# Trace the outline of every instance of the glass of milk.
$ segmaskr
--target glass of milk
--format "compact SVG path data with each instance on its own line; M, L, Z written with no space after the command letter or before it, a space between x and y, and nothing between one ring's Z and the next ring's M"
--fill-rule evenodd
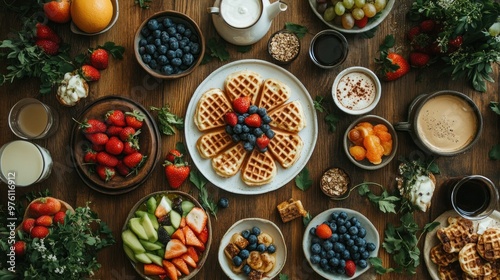
M53 134L57 128L59 120L58 115L52 108L36 99L32 98L24 98L19 101L11 108L8 119L10 128L13 133L20 138L25 139L40 139L45 138Z
M16 140L5 144L0 149L0 179L7 184L23 187L28 186L43 181L50 175L53 163L51 156L48 150L34 143L24 140Z

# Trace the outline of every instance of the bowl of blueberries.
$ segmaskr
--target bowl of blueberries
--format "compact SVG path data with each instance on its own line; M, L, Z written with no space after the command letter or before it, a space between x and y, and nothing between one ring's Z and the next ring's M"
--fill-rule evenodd
M379 236L378 232L372 223L362 214L354 210L343 208L332 208L319 214L310 221L305 231L303 239L303 251L308 262L315 272L327 279L353 279L358 277L369 269L369 263L367 259L378 256L379 244Z
M205 49L205 43L204 38L198 24L187 15L174 11L169 10L156 13L144 21L139 27L135 34L134 51L138 62L144 70L154 77L162 79L176 79L190 74L202 61Z

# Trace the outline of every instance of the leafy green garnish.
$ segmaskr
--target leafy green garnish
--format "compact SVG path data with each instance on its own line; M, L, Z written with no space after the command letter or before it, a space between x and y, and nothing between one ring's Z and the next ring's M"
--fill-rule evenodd
M140 8L145 9L149 9L149 4L146 4L152 2L152 0L135 0L134 2L140 6Z
M299 39L303 38L308 31L307 27L289 22L285 23L285 29L286 29L296 34Z
M237 48L237 52L243 53L247 53L248 52L252 49L252 45L248 45L246 46L238 46Z
M307 213L302 219L302 220L304 227L308 227L307 226L310 222L312 218L310 213L308 211Z
M366 196L370 202L377 206L381 212L386 213L396 213L396 203L401 199L398 197L389 195L389 193L384 189L382 185L375 183L370 182L366 182L361 184L355 187L359 187L358 193L362 196ZM381 187L383 190L381 195L376 195L370 190L369 185L375 185Z
M214 58L218 58L221 61L225 61L229 60L230 56L229 53L226 48L226 44L224 40L214 38L210 38L207 42L207 47L208 51L206 52L201 64L205 64L209 62Z
M307 168L305 168L296 176L295 181L296 185L300 190L305 191L311 187L313 182L310 176L310 174Z
M280 273L279 276L279 280L288 280L289 278L286 274Z
M338 116L337 116L331 112L330 113L326 107L327 102L325 98L326 97L320 96L318 94L313 102L313 105L316 110L321 113L326 113L324 120L328 127L328 131L331 132L335 132L336 130L337 125L339 121L340 120Z
M213 199L209 197L208 191L206 187L206 185L208 181L203 176L203 175L198 172L192 172L194 171L190 172L189 178L190 182L194 184L195 186L199 191L199 199L201 204L205 209L207 211L211 214L217 219L217 212L218 208L217 204Z
M161 108L159 108L152 106L150 108L151 111L158 111L158 125L161 132L165 135L173 135L176 133L176 129L181 130L184 128L184 119L170 112L170 106L166 105Z

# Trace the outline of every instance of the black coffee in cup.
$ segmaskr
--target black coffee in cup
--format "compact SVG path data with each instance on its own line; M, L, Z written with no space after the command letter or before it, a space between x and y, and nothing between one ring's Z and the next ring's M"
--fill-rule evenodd
M450 188L451 203L456 212L467 219L475 220L484 218L491 214L492 211L495 210L498 204L498 192L495 185L486 177L478 175L474 175L450 180L445 184Z

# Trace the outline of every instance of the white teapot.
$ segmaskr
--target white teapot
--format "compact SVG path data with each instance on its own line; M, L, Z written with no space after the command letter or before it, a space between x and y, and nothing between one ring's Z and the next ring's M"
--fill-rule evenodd
M220 36L226 41L235 45L250 45L260 40L268 31L275 16L279 13L287 9L287 4L279 1L271 3L267 0L216 0L213 7L209 7L208 11L212 16L212 20L215 27Z

